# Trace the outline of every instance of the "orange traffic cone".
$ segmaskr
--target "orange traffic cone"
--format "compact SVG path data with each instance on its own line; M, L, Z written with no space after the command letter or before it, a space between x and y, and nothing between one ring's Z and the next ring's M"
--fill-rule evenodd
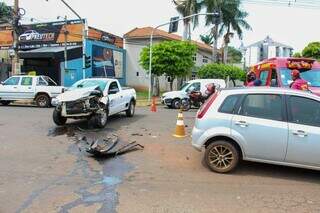
M151 112L157 112L156 101L156 97L153 97L152 100L151 108Z
M174 137L181 138L186 137L185 129L185 125L184 124L182 110L180 110L178 114L176 126L175 134L173 134Z

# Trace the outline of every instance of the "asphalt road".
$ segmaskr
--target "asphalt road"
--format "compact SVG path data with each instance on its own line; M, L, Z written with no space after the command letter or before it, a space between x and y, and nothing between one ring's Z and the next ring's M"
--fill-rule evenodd
M190 137L180 140L173 138L172 133L175 127L177 111L162 108L156 113L151 113L148 108L138 108L135 117L127 118L123 115L116 116L110 119L107 127L103 130L90 129L85 122L70 122L65 128L57 128L52 122L51 117L52 109L41 109L34 107L0 106L0 212L129 212L153 212L157 213L186 212L320 212L320 172L271 165L252 163L244 163L232 174L224 175L213 173L202 165L202 153L195 151L190 144ZM85 135L88 141L103 138L112 133L119 135L122 144L135 141L145 146L145 150L132 152L113 158L93 158L84 151L83 142L77 140ZM195 114L195 110L183 114L189 135L190 134Z

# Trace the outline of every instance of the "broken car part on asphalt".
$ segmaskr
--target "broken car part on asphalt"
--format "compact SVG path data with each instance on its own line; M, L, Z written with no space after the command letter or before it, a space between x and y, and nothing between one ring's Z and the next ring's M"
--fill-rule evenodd
M96 140L92 142L86 150L87 152L96 156L109 156L114 157L121 154L124 154L131 151L137 150L137 148L139 148L143 149L145 147L140 144L136 143L136 141L131 142L131 143L120 146L117 146L119 141L117 135L114 134L102 140ZM85 141L87 141L87 138L84 138Z

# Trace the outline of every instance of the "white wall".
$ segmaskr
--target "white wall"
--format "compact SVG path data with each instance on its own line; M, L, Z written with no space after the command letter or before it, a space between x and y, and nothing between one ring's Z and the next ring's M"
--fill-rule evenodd
M246 66L251 66L259 62L260 49L258 47L254 46L247 48L245 55L246 62Z
M267 58L277 57L276 56L276 46L269 46L268 49L268 57Z

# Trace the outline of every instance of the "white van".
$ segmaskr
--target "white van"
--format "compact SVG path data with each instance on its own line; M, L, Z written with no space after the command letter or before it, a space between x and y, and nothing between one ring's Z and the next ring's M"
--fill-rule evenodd
M195 79L197 80L192 80L187 82L182 86L180 90L176 91L167 92L162 95L162 103L166 105L170 108L178 109L180 106L180 102L182 98L186 96L189 92L194 91L199 91L203 94L205 94L206 89L206 85L213 83L216 85L216 88L226 88L226 84L225 80L221 79Z

